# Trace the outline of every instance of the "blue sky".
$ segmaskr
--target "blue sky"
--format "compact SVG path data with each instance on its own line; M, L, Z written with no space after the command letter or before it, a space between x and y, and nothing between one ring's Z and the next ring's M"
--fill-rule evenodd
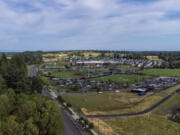
M39 50L58 50L87 49L110 50L138 50L136 51L147 50L180 51L180 0L0 0L0 51L4 50L8 51Z

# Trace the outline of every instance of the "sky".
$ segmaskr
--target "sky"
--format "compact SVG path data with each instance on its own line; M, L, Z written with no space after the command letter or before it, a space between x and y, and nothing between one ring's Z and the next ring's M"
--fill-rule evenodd
M33 50L31 51L40 50L46 51L67 50L87 50L91 49L96 50L118 50L141 51L180 51L180 0L0 0L0 51L18 51Z

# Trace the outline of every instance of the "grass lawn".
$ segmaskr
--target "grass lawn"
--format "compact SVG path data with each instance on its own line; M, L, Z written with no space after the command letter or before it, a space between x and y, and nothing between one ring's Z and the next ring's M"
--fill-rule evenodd
M80 71L85 72L108 72L110 70L107 68L81 68Z
M144 75L146 76L142 75L132 75L122 74L120 75L113 75L102 77L92 79L92 80L99 81L109 81L109 80L116 83L130 83L130 84L140 81L150 78L152 77L150 76Z
M52 76L59 78L76 78L77 76L72 72L55 72L57 73L52 73Z
M148 75L156 75L160 76L175 77L180 77L180 69L145 69L147 70L143 70L142 73L144 73Z

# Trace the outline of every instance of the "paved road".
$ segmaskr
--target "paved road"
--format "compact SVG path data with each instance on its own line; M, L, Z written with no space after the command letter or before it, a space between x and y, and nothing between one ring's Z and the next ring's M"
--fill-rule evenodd
M151 107L143 111L135 113L123 114L119 114L105 115L86 115L87 118L103 118L101 119L114 118L123 117L136 116L148 113L152 111L160 105L166 101L174 95L174 93L172 93L170 94L157 103ZM180 93L180 89L175 92Z
M61 109L61 110L63 118L63 120L62 118L64 126L64 130L62 134L63 135L89 135L82 127L75 122L70 114L64 109L63 108L62 106ZM53 98L51 94L50 94L46 88L43 88L42 94L46 96L51 96Z
M84 131L84 129L77 124L68 113L69 112L66 112L62 107L61 109L63 117L64 129L64 130L62 134L63 135L90 135L88 133Z
M28 75L29 77L33 77L37 75L38 69L35 65L31 65L29 68L29 69L28 73L29 71Z

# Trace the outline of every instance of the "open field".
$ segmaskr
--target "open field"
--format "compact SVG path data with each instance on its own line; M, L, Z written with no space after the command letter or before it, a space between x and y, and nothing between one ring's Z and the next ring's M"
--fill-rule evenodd
M119 108L124 109L122 108L130 107L134 104L135 100L137 102L142 100L142 98L136 98L136 94L130 93L119 93L117 94L108 94L96 95L92 95L68 96L64 97L64 99L72 104L74 109L79 112L80 112L82 108L86 108L89 111L102 111L107 112L118 109Z
M82 112L87 115L106 114L120 114L129 113L138 112L150 107L157 102L163 98L160 96L149 96L149 95L142 97L137 96L136 94L130 93L119 93L117 94L108 94L96 95L78 96L70 96L64 97L66 101L70 102L75 110L79 112L83 111Z
M180 77L180 69L145 69L147 70L143 70L142 73L144 73L148 75L156 75L160 76L175 77Z
M100 56L100 53L96 52L85 52L83 53L84 57L91 57L89 56L93 57L97 57Z
M176 105L180 106L180 94L176 94L176 95L172 97L163 104L158 107L158 108L153 111L153 113L163 115L167 115L167 116L172 113L173 109L177 108L176 107Z
M90 120L95 126L96 131L97 131L103 135L180 135L180 128L179 124L174 122L170 120L169 119L170 114L165 114L165 111L175 105L180 103L180 94L176 94L176 95L167 100L166 102L162 104L156 109L150 113L144 115L138 116L128 117L112 119L103 120L99 119L90 119ZM180 88L180 85L178 85L174 87L166 90L159 94L159 96L164 96L173 91Z
M70 96L66 96L62 97L68 102L71 103L74 109L79 112L82 112L88 115L105 114L121 114L138 112L142 111L150 107L155 104L159 101L165 97L170 93L180 88L180 85L178 85L171 88L165 90L159 93L154 94L150 93L145 96L144 97L135 95L137 94L124 92L111 94L92 95L88 95Z
M180 135L180 125L168 119L170 115L165 115L164 111L170 108L175 105L180 103L180 94L176 94L176 95L172 97L164 103L162 104L156 109L150 113L144 115L120 118L103 120L97 119L89 119L95 126L96 131L97 131L103 135ZM132 108L134 111L137 110L137 106L139 106L142 110L143 106L150 106L151 103L154 104L156 103L154 95L152 96L146 97L147 100L142 101L145 102L140 104ZM159 100L166 96L170 93L180 88L180 85L178 85L161 92L156 95L156 98L158 95L159 99L157 98ZM125 111L122 109L120 113Z
M75 110L79 112L83 111L82 112L87 115L107 114L117 114L132 113L142 111L150 107L154 104L161 100L164 97L162 97L158 95L149 96L149 95L142 97L137 96L136 94L130 93L120 93L118 94L107 94L97 95L79 96L70 96L64 97L66 101L70 102Z
M119 75L111 75L103 77L101 77L93 79L91 80L100 81L111 81L117 83L130 83L131 84L137 82L142 81L146 79L151 78L151 76L145 75L132 75L123 74Z
M149 60L160 61L161 61L161 58L160 60L158 56L147 56L145 57Z
M173 122L165 118L158 115L150 114L148 114L148 115L132 117L122 118L113 119L102 121L107 125L109 125L109 129L113 129L114 130L110 132L113 134L108 134L105 132L104 131L102 126L101 129L101 133L105 135L180 135L180 128L179 124ZM98 130L98 126L96 124L96 130Z

